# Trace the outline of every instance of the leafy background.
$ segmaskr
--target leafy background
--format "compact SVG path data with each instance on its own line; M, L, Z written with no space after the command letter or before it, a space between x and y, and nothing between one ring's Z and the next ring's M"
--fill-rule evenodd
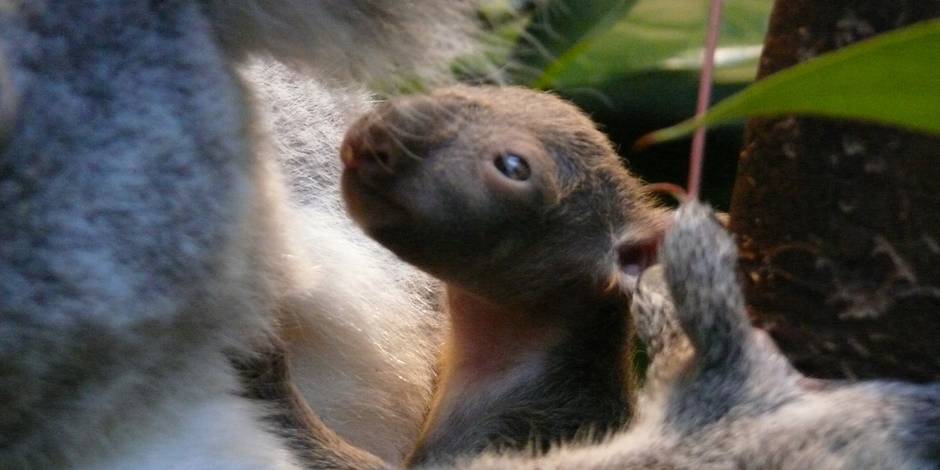
M556 92L573 101L587 111L618 146L629 167L651 182L668 181L685 185L689 143L688 139L667 143L636 154L629 153L634 141L644 134L682 121L694 113L708 3L701 0L554 0L522 17L513 13L526 5L508 0L490 0L480 14L495 34L498 44L510 47L494 47L486 60L467 59L457 67L467 79L486 76L481 63L509 64L505 73L513 83ZM741 90L753 81L773 0L725 0L718 54L714 102ZM743 129L740 124L711 131L709 135L703 197L722 209L728 206Z
M454 69L468 81L485 81L494 76L507 77L510 82L562 94L588 111L622 149L629 149L638 137L645 136L643 143L672 141L639 154L624 155L631 168L651 182L685 183L688 141L677 141L698 126L738 122L737 126L711 131L702 197L721 208L727 208L742 136L741 123L745 117L796 114L874 122L940 136L940 76L935 72L940 63L940 19L927 20L874 37L810 59L752 85L773 0L726 0L716 61L714 102L721 101L701 119L690 119L696 98L708 2L700 0L549 0L535 8L530 1L490 0L480 14L493 32L493 48L483 57L457 62ZM515 14L529 4L528 15ZM500 69L498 74L492 74L494 63Z

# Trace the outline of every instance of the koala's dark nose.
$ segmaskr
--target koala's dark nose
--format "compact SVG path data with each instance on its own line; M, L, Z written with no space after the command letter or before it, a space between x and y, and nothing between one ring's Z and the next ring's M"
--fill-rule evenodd
M352 126L346 135L340 151L342 162L346 171L354 173L363 183L374 186L382 184L393 179L405 169L415 165L421 160L420 154L422 146L417 140L417 136L412 134L413 126L403 120L394 112L368 115Z
M391 179L397 171L402 152L389 143L390 139L385 137L380 140L373 129L352 128L347 134L342 145L340 155L346 172L354 173L362 182L373 186Z

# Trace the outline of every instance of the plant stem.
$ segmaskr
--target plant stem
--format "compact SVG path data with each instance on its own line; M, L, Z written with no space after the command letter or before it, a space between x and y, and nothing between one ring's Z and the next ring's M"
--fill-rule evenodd
M705 49L699 84L698 99L696 110L696 117L699 118L704 115L710 102L712 86L712 77L714 69L714 59L720 28L720 20L722 4L722 0L711 0ZM703 125L696 130L693 137L688 182L688 196L692 199L698 199L700 190L706 131L706 126Z

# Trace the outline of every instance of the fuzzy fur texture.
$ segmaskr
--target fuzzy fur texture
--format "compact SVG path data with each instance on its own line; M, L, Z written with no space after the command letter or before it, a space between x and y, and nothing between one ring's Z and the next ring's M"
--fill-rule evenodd
M325 90L300 102L337 120L310 119L318 131L273 124L274 132L295 132L274 142L307 149L286 159L317 157L308 164L297 163L284 175L258 129L250 95L232 60L254 55L280 56L336 79L375 76L396 67L425 63L422 47L464 41L462 34L434 39L435 32L463 29L460 5L441 0L332 2L328 1L258 2L106 0L4 0L0 2L0 132L0 353L0 468L295 468L296 461L262 423L265 408L242 397L227 355L247 354L275 330L275 311L299 326L298 356L309 350L318 355L299 375L308 377L305 389L338 424L365 416L380 424L348 432L365 435L379 448L384 435L397 442L381 451L392 454L407 440L408 425L416 431L429 378L422 351L403 353L404 331L382 330L392 321L379 316L406 310L427 293L428 283L404 270L382 271L392 261L355 237L330 203L310 203L296 193L308 183L286 184L298 171L313 180L337 144L345 113L366 106L363 93L347 94ZM351 411L329 393L360 393L375 400ZM265 120L276 123L278 108L263 109L273 90L256 100ZM373 283L348 280L363 271L375 277L386 292L370 293ZM381 34L384 30L423 40L406 45ZM416 313L408 320L433 330L433 322ZM284 103L308 91L306 85L281 96ZM339 376L355 386L323 385ZM368 334L347 340L345 334L363 331Z
M623 252L652 253L668 213L656 207L643 191L641 182L624 167L607 139L579 109L556 96L515 87L455 87L441 88L429 94L390 100L358 120L348 132L341 152L344 160L343 191L349 211L364 230L399 256L445 282L450 329L440 361L440 376L429 416L415 450L408 456L407 465L442 462L492 449L522 448L534 442L537 448L591 434L602 438L609 430L621 428L631 415L634 389L628 291L610 286L626 274L617 266ZM511 154L525 171L522 178L510 178L499 168ZM633 260L637 271L646 266L645 258Z
M766 336L749 326L735 269L736 247L709 209L693 201L678 209L674 229L667 235L661 257L664 271L646 273L643 277L663 275L664 280L641 279L639 291L660 290L639 295L634 315L650 317L637 321L640 335L651 338L662 334L666 341L651 341L656 352L654 364L671 364L655 373L656 387L646 389L632 427L599 446L561 448L541 459L490 455L465 464L460 468L574 469L691 468L806 469L904 468L913 469L937 468L940 461L940 386L874 381L854 383L817 381L802 376L791 367ZM668 346L686 342L694 347L694 353L685 346L668 361L661 361L672 353ZM657 299L675 299L675 308L665 307Z
M416 438L430 399L434 372L432 368L445 323L435 304L436 288L429 277L403 263L356 228L345 213L339 194L340 165L338 136L347 128L351 117L369 108L368 95L361 89L330 89L279 64L261 60L244 69L244 76L255 86L261 122L266 124L289 191L281 230L289 239L289 281L280 311L280 335L287 343L292 371L297 385L312 408L320 414L326 424L355 445L361 446L390 462L399 462Z
M465 20L473 13L475 2L470 0L355 0L204 0L210 17L223 45L237 57L262 51L285 63L307 65L306 69L329 81L368 80L404 73L414 77L443 78L441 66L455 55L472 52L474 43L471 39L475 31L472 23Z

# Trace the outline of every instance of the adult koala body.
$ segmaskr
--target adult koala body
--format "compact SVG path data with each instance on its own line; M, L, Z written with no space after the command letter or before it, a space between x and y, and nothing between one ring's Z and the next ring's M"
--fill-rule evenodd
M0 0L0 45L3 57L0 90L0 349L0 468L292 468L297 463L285 446L261 424L266 409L237 395L239 384L226 354L247 353L272 331L273 311L292 312L284 318L302 318L316 299L316 289L296 283L317 280L292 268L302 250L292 244L310 241L288 227L293 210L274 159L264 157L246 85L234 66L254 53L270 54L340 79L392 70L390 63L409 67L431 46L441 45L434 34L448 29L451 38L462 38L463 3L433 0L404 2L367 0L353 2L280 0L262 2L106 0L68 1ZM396 351L378 351L373 365L385 365ZM425 285L404 273L397 286L415 282L418 296ZM321 145L339 137L330 131L316 137ZM352 306L358 311L383 309L372 304ZM318 222L313 204L306 219ZM367 246L356 259L369 259ZM379 50L392 60L379 61Z
M272 61L257 61L243 70L256 92L260 121L266 125L288 190L284 200L281 233L289 238L287 254L295 261L283 265L289 278L280 303L279 334L284 340L293 378L301 394L327 425L349 441L391 462L400 462L417 437L431 397L435 359L445 320L432 301L436 296L430 278L400 261L390 252L365 236L348 218L339 196L340 162L338 155L339 139L353 117L369 108L368 95L360 89L334 89Z

